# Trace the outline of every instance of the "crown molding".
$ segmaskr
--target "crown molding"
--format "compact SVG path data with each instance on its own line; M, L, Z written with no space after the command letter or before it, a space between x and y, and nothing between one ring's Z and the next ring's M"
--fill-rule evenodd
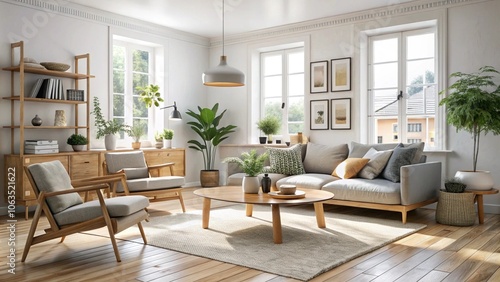
M108 26L123 28L139 32L151 34L162 37L188 42L205 46L209 46L209 39L205 37L154 24L108 12L80 5L63 0L53 0L49 1L33 0L0 0L2 2L34 9L56 14L89 21Z
M399 4L395 4L380 8L367 10L341 15L324 18L293 24L234 35L225 35L224 44L228 45L265 39L291 35L299 33L309 32L348 24L353 24L371 21L384 21L391 17L404 15L446 8L468 4L483 2L493 1L495 0L422 0ZM216 37L210 39L210 47L222 46L222 37Z

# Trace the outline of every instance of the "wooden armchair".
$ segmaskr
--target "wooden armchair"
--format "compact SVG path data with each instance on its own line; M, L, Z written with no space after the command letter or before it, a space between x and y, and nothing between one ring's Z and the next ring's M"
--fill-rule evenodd
M126 177L125 184L121 183L116 183L112 188L112 192L113 196L130 195L142 195L147 197L152 201L179 199L183 213L185 209L181 191L184 184L184 177L180 176L174 176L173 169L174 163L167 163L148 166L145 160L143 151L134 151L130 152L121 152L105 153L105 160L103 163L103 171L105 175L112 175L118 173L125 173ZM165 176L151 177L151 172L156 171L155 175L160 175L159 170L166 167L170 168L170 176Z
M40 243L60 237L62 242L66 236L75 233L95 229L106 226L108 230L117 262L121 261L115 238L116 234L136 224L139 228L144 244L148 244L140 221L148 219L148 215L145 209L149 206L149 201L146 197L138 196L105 199L99 190L108 187L108 184L118 182L125 183L125 174L120 174L84 179L76 181L71 181L64 167L60 161L44 162L23 167L37 197L38 204L34 215L21 261L24 262L32 245ZM45 230L45 234L34 236L43 210L51 227ZM78 193L85 193L89 191L95 191L99 200L83 202Z

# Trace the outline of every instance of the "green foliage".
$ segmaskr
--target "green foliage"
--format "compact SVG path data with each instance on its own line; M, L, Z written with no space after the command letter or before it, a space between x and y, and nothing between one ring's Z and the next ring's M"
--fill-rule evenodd
M265 134L269 136L278 133L279 130L281 126L281 123L279 119L273 116L267 116L264 118L257 122L257 126L259 130L260 130Z
M151 84L144 87L136 87L136 89L139 93L141 101L149 108L154 104L157 108L160 106L160 102L162 102L165 100L161 97L161 93L159 91L160 86Z
M479 148L480 135L491 132L495 135L500 134L500 88L493 80L499 72L490 66L480 67L477 73L466 74L461 72L456 72L450 75L450 78L458 78L458 80L447 89L440 92L440 94L444 94L447 90L452 92L446 97L441 100L440 106L446 106L447 122L455 127L457 131L464 130L471 133L474 141L473 150L473 171L476 171Z
M72 134L67 140L67 144L72 145L87 145L88 143L88 139L84 136L80 134Z
M223 160L224 163L236 163L240 166L247 176L256 176L263 171L265 161L268 157L268 153L264 153L260 155L257 155L256 150L251 150L250 152L246 152L242 153L240 158L236 157L228 157Z
M162 132L156 132L154 137L156 142L161 142L163 141L163 137Z
M137 123L132 126L128 126L125 130L128 135L133 138L134 142L140 142L140 138L145 134L145 127L143 124L139 123Z
M225 109L220 115L217 115L219 105L217 102L212 109L198 107L199 114L188 109L187 114L195 119L195 121L188 122L194 132L201 138L201 142L197 140L189 140L188 143L192 144L189 148L197 150L202 153L204 160L204 166L205 170L210 170L214 168L217 146L223 141L229 137L228 135L233 132L236 126L230 125L219 127L219 124L226 111Z
M161 134L162 139L168 140L172 140L174 135L174 131L171 129L163 129L162 133Z
M459 178L453 177L454 178L446 179L445 182L445 188L446 192L453 193L463 193L466 188L466 184L463 183Z
M93 102L94 109L91 113L95 115L95 125L97 128L97 133L96 138L98 139L106 135L111 134L115 134L119 132L123 131L127 129L126 125L115 120L105 120L103 116L98 97L94 97Z

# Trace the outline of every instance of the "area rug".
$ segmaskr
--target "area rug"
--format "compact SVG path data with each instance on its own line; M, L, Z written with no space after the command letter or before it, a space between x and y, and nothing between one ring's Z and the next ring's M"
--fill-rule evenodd
M410 223L403 224L399 221L325 212L326 229L318 229L313 208L308 206L296 207L281 207L281 213L283 244L273 244L271 213L270 206L254 206L253 217L245 217L245 205L235 205L211 210L209 229L201 229L202 219L201 211L195 211L151 218L150 222L144 224L148 244L159 247L247 267L283 276L306 281L337 266L422 229L426 225Z

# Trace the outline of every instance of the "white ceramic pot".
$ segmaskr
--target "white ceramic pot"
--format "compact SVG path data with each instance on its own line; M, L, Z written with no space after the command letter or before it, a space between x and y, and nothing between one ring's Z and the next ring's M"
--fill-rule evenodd
M456 178L460 179L463 183L467 185L467 190L490 190L494 185L494 181L492 176L489 171L457 171L455 175Z
M169 140L165 139L163 140L164 148L171 148L172 146L172 141L170 138Z
M116 146L116 135L112 134L107 134L109 135L105 135L104 138L105 146L106 150L115 150Z
M259 192L260 186L260 182L258 177L256 176L244 176L242 183L242 188L244 193L253 194L258 194Z

